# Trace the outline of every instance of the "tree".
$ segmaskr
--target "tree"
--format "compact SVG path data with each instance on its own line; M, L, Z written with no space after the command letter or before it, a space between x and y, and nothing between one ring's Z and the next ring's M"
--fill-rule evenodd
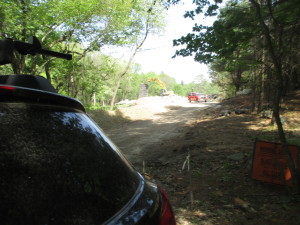
M175 85L176 85L176 79L164 73L160 73L159 76L158 76L161 81L166 85L168 90L173 90Z
M157 32L162 26L161 22L163 17L162 16L162 10L164 10L163 6L159 2L155 0L146 1L144 6L137 7L133 12L133 14L137 21L136 21L139 25L137 28L139 29L139 33L138 31L134 39L133 38L131 55L127 62L125 67L123 71L119 74L111 101L110 106L110 110L112 110L114 105L118 90L120 86L122 80L127 73L132 63L135 56L142 47L147 38L149 34Z
M263 86L267 91L271 93L270 96L274 96L271 100L273 111L277 126L280 141L286 149L286 139L280 117L280 101L282 97L291 85L291 78L299 82L296 74L299 69L291 59L295 56L300 38L299 33L300 29L299 22L300 16L299 12L300 8L300 2L295 0L288 1L274 0L276 1L267 0L259 1L255 0L243 1L234 0L228 2L225 8L221 10L218 19L212 26L208 27L201 25L195 24L193 32L186 35L186 36L174 41L174 45L185 45L185 49L177 50L175 56L190 56L194 55L195 60L204 63L210 63L216 61L229 61L229 69L225 67L226 76L236 73L234 84L238 90L240 83L243 74L256 76L252 83L260 82L259 86ZM209 1L196 1L196 9L186 13L186 17L195 18L195 15L205 12L206 16L215 15L220 1L216 1L214 5ZM289 158L291 172L296 169ZM271 85L263 85L264 79Z
M136 1L126 0L121 3L116 0L47 0L43 1L31 0L20 0L16 1L12 0L6 0L1 3L0 13L2 20L0 24L0 37L5 38L7 37L19 40L24 41L31 35L37 36L44 48L49 48L60 51L70 51L74 54L78 54L77 60L79 60L89 52L98 50L105 45L123 45L132 41L139 29L136 19L132 13L133 7L139 7L144 1ZM29 73L34 74L41 73L45 66L48 79L52 79L48 63L53 59L45 58L42 61L40 56L35 56L32 60L28 60L26 56L20 55L14 55L12 65L15 74L20 74ZM84 47L81 52L74 51L74 46L80 44Z
M186 91L185 86L184 84L175 84L173 90L176 95L183 96L187 96L188 91Z
M43 75L62 93L78 98L85 103L95 102L97 99L103 102L109 98L114 102L123 79L130 69L132 61L148 35L157 33L164 25L163 14L164 8L159 1L147 0L139 0L135 1L129 0L122 1L114 0L47 0L43 1L33 0L4 0L0 7L0 38L8 38L24 41L31 35L37 36L44 48L62 52L67 52L73 54L73 61L67 62L49 57L36 56L31 57L15 54L13 58L12 69L15 74L24 74ZM106 58L102 55L98 55L101 65L97 64L96 54L92 55L96 51L100 50L105 46L130 47L133 53L129 59L124 61ZM2 67L0 73L5 74L11 72L9 67ZM116 85L113 91L112 85Z
M273 65L273 87L275 87L275 94L273 100L273 113L277 126L280 140L283 145L284 150L294 182L299 190L300 188L300 181L299 179L300 175L296 173L296 169L291 156L287 148L287 142L284 130L282 124L280 116L280 102L283 95L284 89L284 77L287 76L283 70L284 58L290 53L286 51L286 48L283 43L284 38L284 34L288 31L290 31L290 27L295 21L300 19L299 13L300 5L299 1L294 5L289 5L284 2L276 2L266 1L266 6L255 0L250 0L251 3L256 11L261 31L265 39L266 46L265 47L267 51ZM279 10L287 9L287 6L295 17L282 17L280 12L277 16L276 13ZM295 10L295 6L298 6L296 10ZM292 6L294 9L290 8Z

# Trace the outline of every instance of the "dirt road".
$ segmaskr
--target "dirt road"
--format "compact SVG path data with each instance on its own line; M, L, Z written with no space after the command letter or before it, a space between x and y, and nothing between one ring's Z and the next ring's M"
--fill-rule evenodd
M216 104L217 103L189 103L186 98L176 97L159 97L155 97L140 99L137 104L128 108L122 110L122 112L125 116L129 116L133 121L122 125L121 127L117 127L106 130L107 134L133 164L140 167L143 163L154 159L159 160L163 163L169 156L163 149L164 140L171 139L181 135L186 126L194 122L198 111Z
M178 225L232 225L273 224L278 225L285 224L300 225L299 211L300 195L290 195L284 187L261 182L251 179L251 166L253 151L253 144L256 138L276 142L277 138L274 126L270 127L269 119L261 118L257 115L249 113L242 114L235 113L235 109L243 109L250 112L253 96L247 95L224 100L220 104L212 103L189 103L186 99L177 96L144 98L134 101L132 106L112 112L101 111L91 112L93 118L119 147L138 170L147 178L153 180L166 190L172 203ZM289 122L285 125L291 139L300 140L299 129L300 95L285 107L295 111L289 111L284 115ZM232 111L226 116L221 116L223 111L227 112ZM188 159L190 170L185 166Z

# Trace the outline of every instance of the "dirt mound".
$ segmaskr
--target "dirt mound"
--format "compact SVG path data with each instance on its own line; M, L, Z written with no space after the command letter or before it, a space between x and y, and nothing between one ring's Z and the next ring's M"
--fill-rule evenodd
M253 95L251 94L247 94L249 95L241 95L234 97L226 99L225 99L220 103L223 107L224 108L233 110L242 109L248 109L250 110L252 105Z

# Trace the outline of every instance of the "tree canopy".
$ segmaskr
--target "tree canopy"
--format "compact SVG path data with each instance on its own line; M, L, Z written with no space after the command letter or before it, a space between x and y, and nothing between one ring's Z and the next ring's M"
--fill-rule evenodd
M195 10L185 13L186 17L195 19L197 14L215 15L218 9L219 10L218 17L212 26L206 26L196 23L192 31L188 34L174 41L174 46L184 46L184 48L176 51L175 56L193 56L196 61L203 63L209 64L218 62L219 68L227 72L232 78L230 83L235 85L237 91L246 85L251 86L249 75L249 71L257 74L261 73L262 68L267 69L269 73L283 69L283 79L281 83L284 83L284 91L290 87L294 88L300 84L298 73L299 69L297 60L291 60L299 57L296 50L299 45L299 11L300 5L299 1L245 1L233 0L227 2L225 6L219 9L219 5L210 3L210 1L197 1ZM256 13L259 9L259 15Z
M66 61L38 55L32 57L18 54L14 54L11 66L1 66L0 74L29 74L45 76L55 87L59 92L69 96L78 98L85 103L100 102L107 104L113 97L117 100L137 96L138 92L137 88L138 84L133 84L133 77L138 80L134 68L133 59L137 51L141 46L148 35L155 35L165 28L164 13L166 9L161 1L151 0L126 0L122 1L116 0L44 0L3 0L0 6L0 39L9 38L27 42L28 36L36 36L41 42L43 48L61 52L70 53L74 56L72 61ZM102 53L102 49L108 46L125 48L129 51L135 50L130 59L117 59ZM129 81L134 85L127 85ZM135 96L130 92L136 92ZM129 90L131 88L136 90Z
M278 132L281 143L286 147L286 140L280 116L280 103L281 99L288 91L300 88L299 46L300 40L300 2L296 0L282 1L284 0L229 0L224 7L219 8L221 1L213 1L207 0L203 1L194 1L196 9L186 13L185 16L194 19L197 15L202 14L209 16L219 14L212 26L204 26L196 23L192 31L188 34L174 41L174 46L185 46L181 49L176 51L175 56L193 56L196 61L208 64L210 63L211 73L215 82L231 88L226 89L234 94L245 87L252 89L257 101L257 111L261 111L261 101L267 102L272 107L275 120L278 128ZM293 172L292 162L289 159L290 168ZM231 91L233 86L236 91Z

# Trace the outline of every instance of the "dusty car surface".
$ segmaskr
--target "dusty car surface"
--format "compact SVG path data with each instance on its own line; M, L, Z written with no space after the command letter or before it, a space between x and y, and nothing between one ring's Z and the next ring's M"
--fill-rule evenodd
M102 130L87 114L84 107L78 100L58 94L52 85L43 77L27 75L9 75L0 77L0 121L2 128L0 132L0 218L1 224L19 225L36 225L103 224L176 225L175 218L167 194L155 184L145 179L140 173L136 171L114 143L106 136Z

